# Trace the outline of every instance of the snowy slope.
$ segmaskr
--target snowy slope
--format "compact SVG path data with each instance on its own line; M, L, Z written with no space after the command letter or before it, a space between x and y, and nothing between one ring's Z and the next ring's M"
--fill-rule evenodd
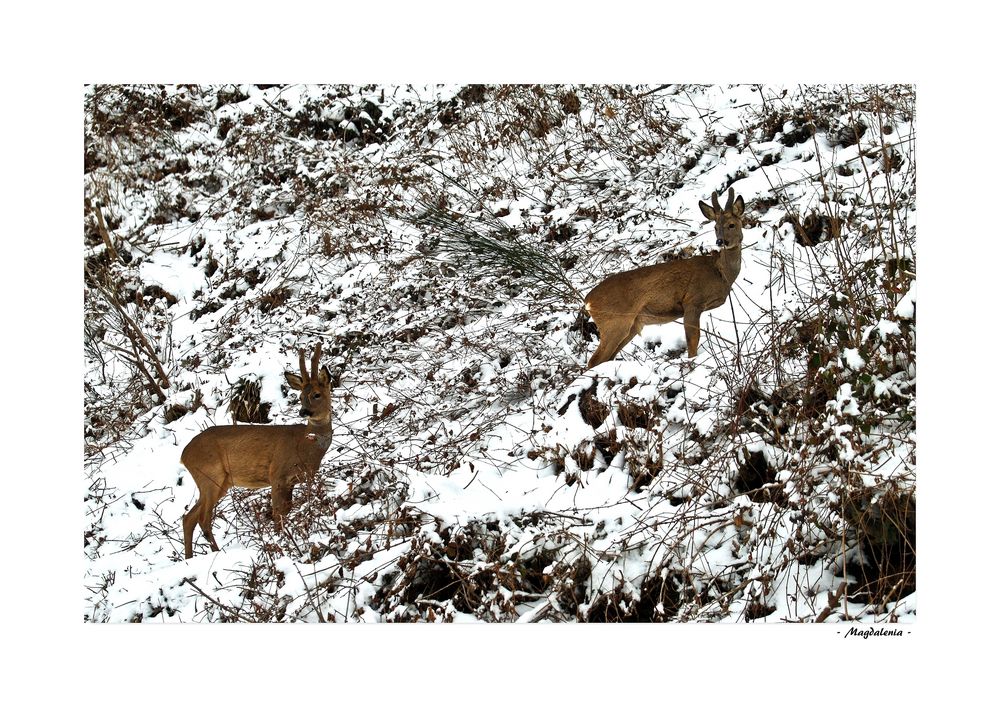
M674 86L93 87L87 95L85 185L119 257L111 257L95 210L86 219L85 621L132 621L907 621L915 618L915 179L913 93L911 87ZM183 561L180 519L198 492L178 459L185 444L206 425L229 424L233 392L253 388L262 421L292 422L298 407L282 376L316 340L335 375L333 444L313 485L298 488L289 525L280 535L271 524L268 491L234 490L220 503L214 527L222 551L213 554L197 532L195 558ZM582 369L597 340L577 297L612 272L714 249L714 237L696 204L731 186L747 203L742 270L727 304L704 315L700 355L686 359L680 323L649 327L615 358L589 372ZM517 262L461 245L462 232L510 239L526 256ZM422 221L429 203L457 215L452 234ZM537 274L548 262L558 263L558 281Z

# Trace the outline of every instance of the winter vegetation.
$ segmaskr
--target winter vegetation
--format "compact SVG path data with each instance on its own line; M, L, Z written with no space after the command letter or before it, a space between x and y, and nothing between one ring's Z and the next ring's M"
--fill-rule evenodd
M916 94L910 85L465 85L91 85L84 96L84 622L247 622L667 622L892 624L916 619ZM283 526L273 523L270 490L234 488L219 502L213 526L218 553L196 528L193 559L184 559L182 518L198 499L198 487L179 459L186 444L208 426L297 423L300 400L285 375L318 343L332 379L332 441L314 477L297 485ZM613 359L587 370L599 336L581 304L588 291L614 272L717 251L714 231L697 204L731 188L744 199L742 267L725 304L702 315L699 354L688 359L682 323L648 326Z

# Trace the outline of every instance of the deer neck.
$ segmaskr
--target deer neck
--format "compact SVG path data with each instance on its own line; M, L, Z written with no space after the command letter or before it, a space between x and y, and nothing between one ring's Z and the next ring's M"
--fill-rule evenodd
M310 418L307 422L306 427L306 434L307 438L313 440L317 443L323 445L325 448L329 446L332 440L332 422L329 414L323 418L319 419Z
M741 245L720 251L716 263L717 269L726 283L730 286L734 283L741 269Z

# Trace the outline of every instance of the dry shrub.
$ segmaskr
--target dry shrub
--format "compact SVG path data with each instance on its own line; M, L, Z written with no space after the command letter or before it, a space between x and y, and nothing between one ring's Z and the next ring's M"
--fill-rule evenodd
M234 384L230 392L228 408L230 414L235 422L253 423L264 424L270 421L270 412L271 404L260 400L261 383L256 377L243 377Z

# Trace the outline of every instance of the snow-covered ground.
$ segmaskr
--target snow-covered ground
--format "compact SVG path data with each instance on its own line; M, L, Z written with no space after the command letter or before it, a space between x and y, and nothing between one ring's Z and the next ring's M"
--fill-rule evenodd
M718 621L912 621L915 616L915 126L913 90L904 86L669 86L347 86L93 87L87 93L85 183L120 257L111 259L94 210L87 217L84 618L98 622L327 621ZM229 424L233 392L256 386L270 423L294 423L298 407L282 373L297 368L297 351L319 342L337 382L333 392L334 440L314 484L299 486L287 528L279 533L271 523L268 491L233 490L220 504L214 525L218 554L196 533L195 557L184 561L180 520L198 492L178 458L189 440L208 425ZM680 323L645 328L613 361L583 370L598 341L576 298L613 272L715 249L715 236L696 204L732 187L746 202L742 270L726 304L703 315L700 355L688 361ZM465 233L512 245L522 259L471 244ZM428 204L454 215L453 229L427 221Z

